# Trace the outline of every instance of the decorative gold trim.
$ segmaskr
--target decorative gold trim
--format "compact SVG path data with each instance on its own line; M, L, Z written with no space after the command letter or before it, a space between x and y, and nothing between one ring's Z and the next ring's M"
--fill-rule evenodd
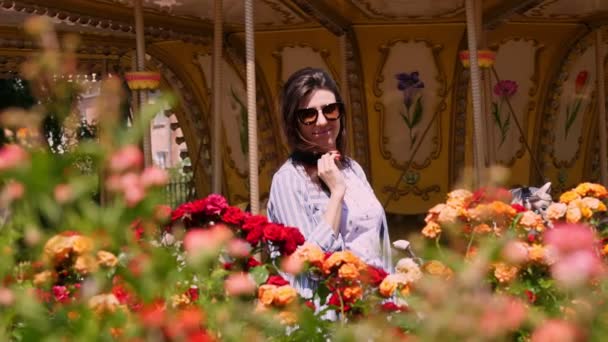
M461 0L459 5L453 9L437 15L425 16L426 15L410 16L402 16L394 15L383 13L374 8L371 3L360 0L349 0L353 6L354 5L357 8L367 17L371 19L383 19L388 20L393 19L405 19L409 20L426 19L437 19L450 18L458 15L464 12L464 0Z
M436 193L440 193L441 189L440 186L435 184L421 189L417 186L408 186L396 188L392 186L387 186L383 187L382 192L386 194L386 193L391 194L393 202L397 202L400 198L407 195L411 193L412 194L421 198L427 202L430 198L429 193L433 192Z
M293 43L287 43L279 45L278 49L272 52L272 56L277 60L277 78L276 82L277 86L277 94L279 94L283 86L282 75L282 70L283 66L282 61L282 54L284 49L289 48L309 48L320 55L329 70L331 75L338 85L339 89L343 86L339 83L340 79L338 72L329 59L330 54L329 50L322 48L320 49L315 47L308 43L300 42L295 42Z
M374 85L374 95L379 99L383 94L379 84L384 81L384 76L382 72L386 63L390 51L393 46L398 43L424 43L431 50L433 57L437 73L436 79L440 85L436 95L440 98L434 113L442 113L447 107L446 101L447 93L446 77L439 59L439 54L443 47L442 45L434 45L429 41L422 39L412 39L408 40L398 39L389 42L380 46L379 50L382 55L376 73ZM379 129L379 137L381 137L379 146L380 152L383 158L390 161L392 167L402 170L405 170L406 165L398 163L392 156L390 151L385 150L385 146L389 139L384 135L385 113L384 105L380 101L376 101L374 105L375 111L379 113L380 120ZM436 134L430 141L435 147L428 158L421 164L414 162L409 166L415 169L421 170L429 166L432 160L437 159L440 154L442 146L441 141L441 120L439 114L437 120L434 124L436 127Z

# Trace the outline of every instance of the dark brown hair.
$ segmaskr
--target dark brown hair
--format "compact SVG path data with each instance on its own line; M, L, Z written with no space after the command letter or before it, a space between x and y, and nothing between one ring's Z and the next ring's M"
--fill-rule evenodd
M314 151L317 146L312 145L312 143L304 139L299 129L298 119L295 114L301 103L309 99L315 90L324 89L332 92L335 96L337 102L343 102L337 86L334 80L322 69L308 67L299 70L292 74L284 85L282 91L280 99L280 106L283 118L284 131L286 135L291 153L310 153ZM336 147L342 156L345 156L346 148L346 115L342 115L340 119L340 129L336 141Z

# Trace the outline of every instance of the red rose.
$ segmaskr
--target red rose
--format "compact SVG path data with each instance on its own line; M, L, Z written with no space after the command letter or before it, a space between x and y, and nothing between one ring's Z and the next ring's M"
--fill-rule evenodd
M69 293L68 289L64 286L59 286L57 285L52 287L53 296L57 302L64 303L68 302L70 298L69 297Z
M294 243L299 246L305 243L305 239L298 228L290 227L286 227L285 230L286 234L289 239L293 240Z
M340 308L341 307L340 298L338 294L339 293L334 292L331 296L327 303L328 305L333 306ZM346 312L350 310L352 308L345 302L344 301L343 308L344 312Z
M519 204L515 203L517 204L512 204L511 207L516 210L517 213L519 213L527 211L527 209L523 206Z
M404 306L398 305L392 302L386 302L381 305L381 310L387 312L395 312L406 311L408 310L407 306Z
M246 268L245 270L247 271L252 268L262 265L258 260L252 257L250 257L247 262Z
M290 284L290 283L280 276L276 275L274 276L270 276L267 281L266 284L271 285L281 286Z
M258 244L263 236L263 227L259 227L254 229L250 230L246 237L246 239L254 248Z
M263 230L263 234L265 241L279 242L283 240L285 236L284 231L285 228L282 225L273 223L269 223L264 226Z
M281 255L288 256L292 254L297 250L297 246L298 246L293 240L289 239L282 244L280 250Z
M372 286L376 287L380 285L384 279L389 274L381 268L377 268L373 266L369 265L364 279L365 283L366 282Z
M245 214L240 208L236 207L228 207L222 215L222 220L227 223L237 225L241 225L245 219L246 215Z
M266 217L259 215L251 215L245 219L245 221L242 226L243 231L250 231L257 228L261 229L262 227L269 223Z
M227 200L223 196L216 194L212 194L204 199L205 203L203 210L205 214L210 215L219 215L224 209L228 207Z

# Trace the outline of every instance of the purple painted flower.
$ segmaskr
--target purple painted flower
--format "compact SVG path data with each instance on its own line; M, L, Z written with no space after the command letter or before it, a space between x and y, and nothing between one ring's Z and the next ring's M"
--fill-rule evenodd
M410 73L404 73L406 72L396 74L395 77L398 81L397 86L398 90L402 91L404 96L404 103L407 109L409 110L413 103L414 96L420 89L424 88L424 83L420 81L419 76L419 72L415 71Z
M510 80L502 80L496 84L494 88L494 94L499 97L511 97L517 92L518 86L517 82Z

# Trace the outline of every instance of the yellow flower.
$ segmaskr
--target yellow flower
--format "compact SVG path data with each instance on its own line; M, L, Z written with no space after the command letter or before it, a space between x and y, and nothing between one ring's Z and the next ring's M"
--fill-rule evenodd
M560 197L559 202L566 204L568 204L573 201L581 198L581 197L578 192L572 191L566 191L568 192L564 192Z
M604 198L608 195L608 191L606 189L603 185L595 183L590 183L586 182L578 185L573 191L579 194L581 197L586 196L591 196L600 198Z
M515 266L511 266L501 262L499 263L494 264L495 269L494 272L494 276L498 279L500 283L507 283L512 281L517 275L519 269Z
M568 207L566 213L566 221L569 223L575 223L579 222L582 218L583 214L580 207L579 206L580 199L578 199L570 202L569 201Z
M74 268L78 273L85 274L91 273L97 271L98 267L96 261L92 256L87 254L88 255L82 255L78 257L77 258L74 264Z
M367 265L360 259L350 251L340 251L332 254L328 259L324 261L323 265L323 269L326 274L330 274L335 266L339 266L343 264L352 264L357 270L362 271L366 269Z
M284 285L277 288L273 291L274 297L273 301L276 305L283 306L287 305L293 302L297 297L297 292L294 288L289 285Z
M408 284L404 286L399 290L400 295L406 297L404 296L408 296L411 292L411 288L409 284Z
M292 325L296 323L297 323L297 316L295 313L288 311L283 311L278 314L278 317L281 324L286 325Z
M358 278L360 274L359 273L359 272L355 266L351 264L343 264L340 268L338 272L338 276L343 279L354 280Z
M603 246L602 250L602 254L604 255L608 255L608 244L607 244Z
M349 301L353 301L362 298L363 292L362 288L359 286L349 286L351 287L346 287L343 291L343 295L346 300Z
M441 229L440 225L435 222L431 222L426 223L428 224L423 228L422 233L425 237L433 239L440 235L441 233Z
M68 257L71 250L71 245L68 237L63 236L59 235L56 235L49 239L46 243L44 247L44 256L46 260L52 262L59 263Z
M97 260L100 265L108 267L114 267L117 265L118 261L117 257L113 254L109 252L101 250L103 251L97 251Z
M385 297L389 297L392 296L394 292L398 289L400 285L404 286L408 284L406 277L402 274L389 274L382 282L379 287L379 294Z
M91 238L79 235L75 235L70 237L72 241L72 248L74 252L80 255L92 251L93 247L93 241Z

